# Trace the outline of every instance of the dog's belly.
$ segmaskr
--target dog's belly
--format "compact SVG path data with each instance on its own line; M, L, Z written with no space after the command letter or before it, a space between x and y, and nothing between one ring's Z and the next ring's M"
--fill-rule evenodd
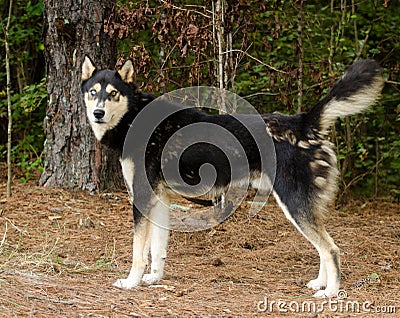
M222 178L217 177L218 183L204 183L200 180L199 184L189 184L185 182L181 183L169 180L164 187L170 196L175 197L179 196L189 198L193 198L201 200L206 200L217 201L231 189L241 189L246 191L249 188L257 189L263 192L268 192L272 190L273 181L265 174L263 174L259 171L253 171L241 178L233 179L225 179L226 182L222 182ZM190 179L191 183L194 180Z

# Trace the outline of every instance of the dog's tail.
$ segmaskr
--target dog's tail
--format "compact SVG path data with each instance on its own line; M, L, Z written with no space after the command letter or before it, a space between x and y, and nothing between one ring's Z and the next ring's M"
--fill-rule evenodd
M360 113L367 110L377 99L380 95L384 82L379 65L374 60L362 60L352 65L337 83L333 87L329 92L326 97L319 101L306 115L306 120L310 129L320 137L326 136L329 132L330 128L334 123L338 117L346 116Z

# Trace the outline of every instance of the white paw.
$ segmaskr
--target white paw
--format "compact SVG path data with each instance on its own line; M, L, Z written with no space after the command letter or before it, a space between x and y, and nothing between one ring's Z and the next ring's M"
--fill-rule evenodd
M332 290L331 291L324 289L326 290L320 290L316 292L313 296L313 297L318 298L332 298L337 297L338 291Z
M133 281L135 280L127 279L119 279L112 285L115 287L125 289L130 289L135 287L139 285L140 281L138 282Z
M314 279L314 280L309 281L307 285L306 286L311 289L315 290L319 290L318 291L325 288L326 286L326 282L324 282L318 279Z
M148 284L153 284L160 281L163 278L158 274L145 274L142 279L142 281Z

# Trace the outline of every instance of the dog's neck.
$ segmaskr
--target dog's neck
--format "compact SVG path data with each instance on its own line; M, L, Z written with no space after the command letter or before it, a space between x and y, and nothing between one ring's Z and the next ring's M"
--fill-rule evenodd
M132 111L130 111L124 115L116 126L110 130L106 131L100 141L102 145L104 145L119 152L120 156L122 154L125 138L128 132L130 126L135 117L135 113Z

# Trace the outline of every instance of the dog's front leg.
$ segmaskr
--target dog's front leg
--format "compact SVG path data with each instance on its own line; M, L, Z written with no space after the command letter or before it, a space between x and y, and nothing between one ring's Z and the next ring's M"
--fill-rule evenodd
M167 249L169 237L169 211L170 199L165 195L160 195L158 201L150 213L150 238L151 258L152 260L150 273L143 276L143 280L145 283L152 284L161 280L163 276L165 262L167 255Z
M129 274L126 279L118 279L114 284L114 286L119 288L130 289L135 287L140 284L144 273L145 268L147 264L148 256L150 227L150 223L149 219L141 214L141 213L134 204L133 209L134 213L134 232L133 249L132 266Z

